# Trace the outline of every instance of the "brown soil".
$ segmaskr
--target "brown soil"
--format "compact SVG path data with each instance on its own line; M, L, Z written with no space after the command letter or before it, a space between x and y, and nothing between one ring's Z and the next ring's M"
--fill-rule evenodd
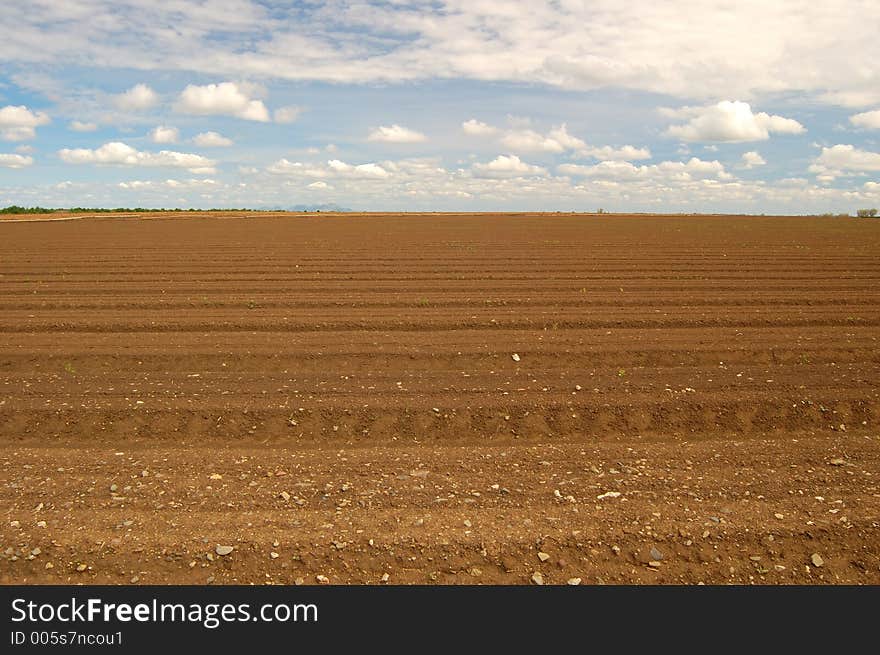
M683 217L538 215L316 216L231 214L113 217L0 225L0 583L315 583L319 575L339 583L447 583L531 583L536 571L548 585L579 577L583 583L880 583L880 221L831 218ZM230 555L215 555L217 544L235 547Z

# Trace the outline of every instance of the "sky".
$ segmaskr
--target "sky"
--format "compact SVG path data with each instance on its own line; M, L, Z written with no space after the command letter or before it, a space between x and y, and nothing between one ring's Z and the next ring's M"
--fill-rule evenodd
M482 0L277 2L266 0L30 0L0 3L0 205L110 207L279 207L335 205L357 210L464 211L521 210L572 211L740 212L777 214L852 213L862 207L880 207L880 59L877 52L878 0L840 0L522 1Z

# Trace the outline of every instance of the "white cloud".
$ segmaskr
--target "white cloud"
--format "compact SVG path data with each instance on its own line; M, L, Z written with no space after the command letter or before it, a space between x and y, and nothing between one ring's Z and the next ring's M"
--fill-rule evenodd
M596 165L593 174L559 177L510 155L505 155L492 162L445 171L440 160L429 158L378 163L390 176L380 178L356 178L337 173L326 164L291 162L275 162L276 175L260 178L261 198L274 203L290 197L291 188L301 188L316 181L332 183L340 193L343 203L361 208L387 209L407 207L411 209L463 208L506 209L593 209L597 206L610 206L624 210L677 211L688 208L692 211L706 210L715 207L717 202L748 203L762 196L762 183L738 181L725 171L721 163L693 158L687 162L669 161L654 165L636 166L628 162L607 162ZM756 203L750 211L769 211L770 204ZM350 164L335 168L346 172ZM279 189L277 196L272 196L273 188Z
M415 143L427 141L427 137L421 133L401 126L396 124L389 126L381 126L371 131L368 137L368 141L374 141L392 143Z
M586 143L581 139L568 134L567 129L567 125L564 123L558 127L554 127L548 134L548 137L561 145L564 149L571 150L582 151L588 147Z
M34 152L34 147L26 144L22 144L15 147L15 152L22 154L30 154Z
M679 173L707 176L711 175L724 178L729 176L726 172L723 165L717 160L708 161L702 160L696 157L692 157L686 162L681 162L665 161L656 165L657 169L664 172Z
M439 160L431 158L416 158L397 161L384 161L380 164L393 175L407 177L434 178L447 175L447 171L440 165Z
M327 170L319 164L307 164L300 162L292 162L285 158L283 158L266 167L267 172L277 175L293 176L322 177L327 177L329 174Z
M318 180L307 185L307 188L318 190L331 190L333 187L323 181Z
M129 190L133 190L149 188L160 189L164 188L169 189L180 189L207 188L214 187L218 184L215 180L208 178L200 179L192 178L187 180L167 179L163 181L145 180L135 180L120 182L117 186L122 189Z
M370 178L382 178L389 177L390 173L381 166L374 163L369 163L358 165L351 165L339 160L331 160L326 163L329 169L336 173L351 177Z
M743 167L748 169L765 165L766 162L762 156L756 151L749 151L744 153L741 157Z
M507 131L501 138L500 143L510 151L519 152L538 152L561 153L567 150L583 151L589 147L583 140L568 134L566 123L551 129L546 136L531 129L518 128ZM513 121L522 125L522 121Z
M76 198L87 197L116 206L138 204L145 206L276 206L289 204L296 193L307 193L316 198L325 193L307 185L322 181L336 188L331 194L336 202L365 210L450 210L454 211L593 210L598 206L617 211L784 213L815 213L852 211L856 207L878 206L878 189L859 180L860 185L837 188L817 185L814 181L796 180L772 182L761 180L743 180L711 174L723 167L711 162L666 162L651 166L638 166L625 162L611 162L599 168L615 166L624 171L644 171L628 178L626 174L561 177L556 175L488 177L476 176L469 167L444 170L440 159L426 158L375 163L391 174L386 177L354 177L332 171L326 163L300 164L297 172L273 176L264 169L236 182L190 187L183 179L173 183L146 180L123 191L115 181L96 180L76 183ZM41 181L15 189L16 196L8 202L65 206L73 203L72 191L61 192ZM311 166L324 178L302 174ZM878 180L874 175L865 179Z
M0 138L9 141L21 141L35 138L36 132L34 128L30 127L11 127L0 130Z
M98 125L93 122L85 122L77 120L73 120L68 126L70 130L77 132L92 132L98 130Z
M129 111L135 111L147 109L155 105L158 101L158 94L145 84L140 83L113 98L114 103L119 109Z
M859 108L877 104L880 100L880 94L875 85L866 89L852 90L843 89L819 94L818 99L829 104L850 108Z
M770 133L791 134L801 134L807 130L795 120L762 112L753 113L749 103L738 101L721 101L714 105L696 108L686 107L676 111L661 110L665 115L680 118L691 117L687 124L670 126L664 134L685 141L743 142L765 140L769 138Z
M11 141L20 141L34 138L36 134L35 128L50 122L48 115L43 112L33 112L23 105L17 106L10 105L0 108L0 138Z
M440 0L430 3L273 3L233 0L210 4L190 2L157 3L90 1L85 7L78 3L41 2L39 12L28 12L29 2L5 8L4 25L13 25L0 45L0 60L17 69L24 63L166 71L195 71L202 74L359 84L443 78L553 85L564 89L627 88L682 97L717 98L720 94L751 99L763 93L804 92L834 102L878 102L880 65L873 56L880 6L867 0L842 0L834 5L806 0L740 3L732 13L726 0L687 3L685 21L681 3L659 3L642 0L622 4L611 0L510 3ZM106 20L95 20L96 12L112 5Z
M817 179L824 182L830 181L839 176L843 175L845 171L880 171L880 153L863 150L847 144L839 144L829 147L823 147L820 155L815 159L813 164L809 167L809 171L817 175Z
M295 122L298 118L303 109L297 106L286 106L278 108L274 111L273 116L275 122L281 124L289 124Z
M16 169L25 167L33 164L33 157L17 154L12 154L0 153L0 167L11 168Z
M852 124L858 127L870 129L880 129L880 110L874 110L853 115L849 119Z
M652 155L648 148L639 148L629 145L625 145L619 148L615 148L610 146L596 147L587 147L576 153L581 156L589 156L603 161L616 160L622 160L624 161L650 159Z
M639 176L647 168L636 166L628 162L620 161L604 161L594 165L564 164L557 166L557 171L564 175L591 177L614 178L634 178Z
M202 147L224 147L233 145L233 141L230 139L214 131L210 131L198 134L192 139L192 140L195 145Z
M547 175L547 171L542 167L527 164L526 162L521 161L519 157L515 155L500 155L493 160L485 164L479 163L475 163L472 167L472 171L475 177L492 178L526 177Z
M724 180L732 178L719 161L706 161L693 157L686 162L665 161L658 164L644 165L635 165L626 161L603 161L593 165L562 164L557 167L557 171L564 175L623 180L668 180L687 181L696 178L705 178L712 177Z
M170 144L177 143L179 139L179 129L172 127L158 126L150 132L150 138L154 143L161 144Z
M196 174L203 174L215 172L215 161L196 154L185 153L163 150L158 153L139 151L124 143L118 142L109 142L96 149L65 149L59 150L58 154L62 161L71 164L88 164L134 166L185 168Z
M528 152L539 152L560 153L565 150L565 146L555 139L549 136L545 136L533 130L514 130L505 134L501 139L501 144L508 150L521 153Z
M247 120L265 122L270 120L268 110L261 100L251 98L240 85L230 82L215 84L210 84L202 86L188 85L181 93L175 106L176 110L183 113L199 115L228 115Z
M617 148L609 146L591 146L581 139L570 134L565 123L553 128L545 135L523 126L530 123L529 119L510 116L508 121L520 127L504 131L498 142L510 152L521 153L544 153L559 154L570 150L576 157L590 157L602 160L628 160L647 159L651 157L650 150L627 145ZM472 135L485 136L496 135L502 132L497 128L471 119L461 125L465 132Z
M771 133L795 135L803 134L807 131L805 127L796 120L776 115L769 115L763 112L755 114L758 124L763 126Z
M463 122L461 126L463 131L467 134L473 136L492 136L498 133L498 128L495 127L474 119L470 119Z
M330 160L323 164L307 164L299 162L292 162L284 158L270 165L266 169L269 173L293 177L327 178L332 177L340 177L356 179L382 179L391 177L391 173L380 165L375 163L369 163L354 165L336 159Z

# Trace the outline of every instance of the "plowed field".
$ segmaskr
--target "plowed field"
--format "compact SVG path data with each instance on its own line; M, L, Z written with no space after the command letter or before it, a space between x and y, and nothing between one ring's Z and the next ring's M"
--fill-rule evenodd
M533 215L248 215L187 214L0 223L0 583L529 583L880 583L880 221L870 219Z

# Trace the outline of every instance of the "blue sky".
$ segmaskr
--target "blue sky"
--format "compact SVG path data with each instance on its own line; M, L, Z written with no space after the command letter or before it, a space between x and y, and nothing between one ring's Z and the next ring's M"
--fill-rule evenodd
M880 58L873 56L880 6L876 1L684 2L530 2L472 1L275 3L265 1L35 0L0 6L0 205L199 207L265 207L330 204L365 210L586 210L784 213L845 212L880 205Z

